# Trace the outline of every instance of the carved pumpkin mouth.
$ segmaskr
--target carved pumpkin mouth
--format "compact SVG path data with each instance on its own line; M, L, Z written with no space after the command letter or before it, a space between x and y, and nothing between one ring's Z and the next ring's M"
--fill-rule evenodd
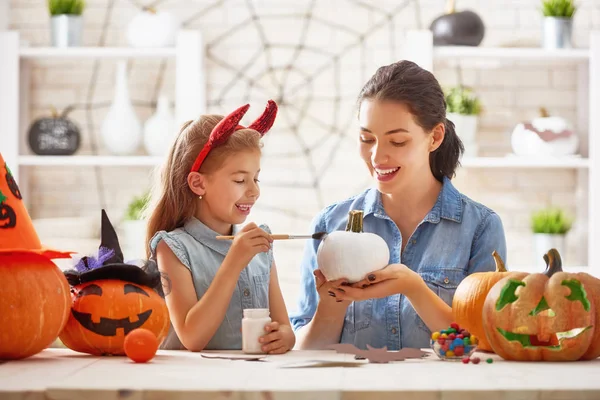
M506 339L509 341L519 342L523 347L542 347L559 350L562 347L561 342L566 339L572 339L582 334L587 330L591 328L591 326L586 327L575 328L568 331L552 333L548 338L541 338L537 335L521 334L507 331L497 327L498 332Z
M124 333L125 335L134 329L141 327L148 319L152 313L152 310L148 310L142 313L137 314L138 320L134 322L130 321L129 317L118 319L112 319L101 317L98 323L92 321L91 314L89 313L82 313L72 309L72 313L75 319L85 328L101 336L116 336L117 329L120 328L124 329Z

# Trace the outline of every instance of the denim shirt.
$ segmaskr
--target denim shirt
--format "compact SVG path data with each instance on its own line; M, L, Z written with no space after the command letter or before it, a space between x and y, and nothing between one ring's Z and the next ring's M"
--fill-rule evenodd
M156 247L161 240L165 242L184 266L190 270L198 301L208 289L232 244L232 240L216 240L217 233L208 227L196 218L192 217L181 227L170 232L162 231L157 232L150 241L150 249L154 258ZM258 253L241 272L224 318L219 327L205 348L207 350L241 350L242 346L241 325L244 308L269 308L269 286L271 266L273 261L273 248L266 253ZM162 343L160 349L179 350L185 349L171 324L168 335ZM239 227L233 226L233 236L239 231ZM264 224L261 228L270 233L270 229Z
M434 206L418 226L410 238L403 238L400 231L384 210L380 192L373 187L358 195L326 207L313 219L310 232L345 230L349 210L364 210L363 232L376 233L386 241L390 250L390 263L402 263L419 274L430 289L451 306L454 293L458 285L467 275L477 272L496 270L492 253L495 249L506 262L506 244L502 222L495 212L461 194L446 177L442 189ZM364 350L367 345L379 348L386 346L390 350L397 350L404 347L415 348L429 348L430 331L404 295L396 294L383 298L352 302L347 309L340 339L340 343L351 343ZM313 272L317 267L316 253L320 241L312 240L306 244L301 265L301 287L297 308L289 317L295 331L310 322L315 313L319 297L316 290ZM404 251L401 251L403 239L407 241Z

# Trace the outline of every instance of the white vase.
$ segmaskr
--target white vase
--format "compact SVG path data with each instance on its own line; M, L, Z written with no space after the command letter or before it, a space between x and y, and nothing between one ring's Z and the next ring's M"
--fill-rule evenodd
M144 146L147 153L152 156L164 156L166 155L175 136L175 119L169 107L169 101L167 97L162 96L158 99L156 111L144 124Z
M125 61L118 61L117 67L115 91L113 101L109 110L102 123L101 134L104 144L110 153L117 155L126 155L135 153L141 145L142 137L142 128L130 99L129 95Z
M543 257L551 248L558 250L559 254L564 255L566 250L565 241L565 235L559 234L538 234L534 234L534 264L537 270L535 271L541 273L546 269L546 264Z
M454 123L456 133L463 143L465 150L463 156L468 157L476 157L478 153L477 139L478 119L478 115L468 115L453 113L447 113L447 118Z
M172 13L162 11L144 10L137 14L130 22L127 28L127 40L130 46L135 47L171 47L175 45L177 33L181 24Z

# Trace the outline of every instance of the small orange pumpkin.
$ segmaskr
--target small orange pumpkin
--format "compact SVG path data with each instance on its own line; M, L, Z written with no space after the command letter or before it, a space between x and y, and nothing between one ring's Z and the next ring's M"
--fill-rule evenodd
M594 359L600 355L600 330L596 326L600 321L600 281L586 273L567 273L562 271L562 263L558 251L551 249L544 257L548 267L544 273L531 274L521 278L513 276L505 277L493 286L484 302L483 320L487 338L495 353L508 360L527 361L569 361Z
M71 314L64 330L60 335L62 342L72 350L95 355L126 355L123 347L126 335L131 331L138 328L144 328L152 332L160 343L168 333L169 325L169 314L163 295L161 277L155 262L150 259L142 269L136 265L124 263L123 256L116 233L104 210L102 210L101 243L97 257L83 257L76 265L74 270L65 271L65 275L72 288L72 303Z
M478 350L493 351L485 335L482 313L486 297L491 288L499 281L508 276L522 277L527 273L507 271L503 261L498 253L495 250L492 254L496 267L495 271L489 272L479 272L471 274L464 278L458 286L454 295L452 304L453 320L479 338Z

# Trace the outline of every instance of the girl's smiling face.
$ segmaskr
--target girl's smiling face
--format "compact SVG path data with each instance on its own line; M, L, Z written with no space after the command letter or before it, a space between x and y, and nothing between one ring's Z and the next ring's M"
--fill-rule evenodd
M199 212L201 216L214 230L221 231L231 224L243 224L260 195L259 180L261 152L256 150L248 150L234 153L228 156L221 167L211 174L202 176L202 198L199 203Z
M400 102L365 99L361 104L359 116L360 128L360 153L370 172L377 182L379 191L385 194L397 193L414 185L429 174L430 166L429 157L433 147L436 143L433 133L424 131L422 127L418 125L406 105Z

